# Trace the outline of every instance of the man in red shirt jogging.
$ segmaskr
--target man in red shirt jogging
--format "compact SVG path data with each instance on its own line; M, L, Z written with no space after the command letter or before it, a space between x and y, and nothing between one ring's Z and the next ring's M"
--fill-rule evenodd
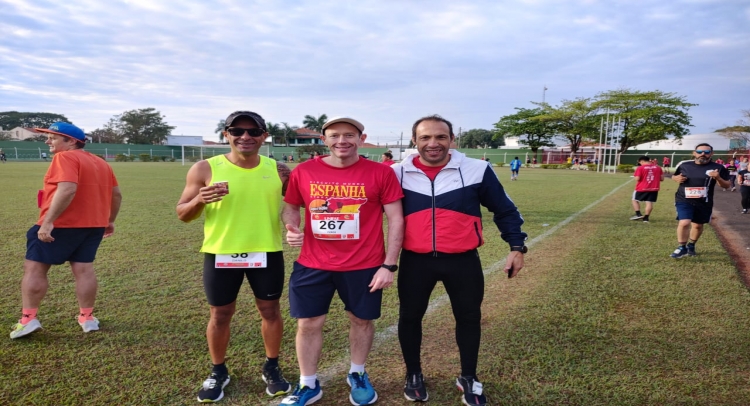
M364 365L371 348L374 336L374 320L380 317L382 290L392 285L399 252L402 244L404 223L401 201L403 193L393 170L387 166L358 156L358 147L365 139L364 126L354 118L333 118L323 125L322 139L330 151L330 155L316 157L297 166L291 173L281 217L287 229L287 242L292 246L301 247L300 255L294 265L289 284L290 315L297 318L296 348L300 369L300 380L294 392L282 401L281 405L309 405L321 399L322 391L317 378L317 367L322 351L323 327L334 293L338 292L350 320L349 332L351 361L347 382L351 387L350 402L355 405L368 405L377 401L377 394L371 385ZM388 220L387 252L384 243L383 212ZM304 231L299 230L301 222L300 207L305 209Z
M641 156L639 159L640 166L637 167L634 176L636 183L635 190L633 194L632 203L635 214L629 220L641 220L645 223L649 223L649 216L653 209L653 205L657 200L658 192L660 189L660 182L664 180L664 174L661 169L655 164L651 162L649 156ZM640 203L645 201L645 208L643 215L640 210Z

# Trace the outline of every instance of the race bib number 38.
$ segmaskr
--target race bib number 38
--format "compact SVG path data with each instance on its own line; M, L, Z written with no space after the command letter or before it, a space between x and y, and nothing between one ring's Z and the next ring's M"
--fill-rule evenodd
M685 194L686 198L703 198L707 196L707 188L705 187L685 187Z
M267 268L267 252L251 252L249 253L225 254L215 254L215 268L219 269L222 268Z
M311 214L311 226L314 237L319 239L334 240L359 240L359 213L323 213L321 214Z

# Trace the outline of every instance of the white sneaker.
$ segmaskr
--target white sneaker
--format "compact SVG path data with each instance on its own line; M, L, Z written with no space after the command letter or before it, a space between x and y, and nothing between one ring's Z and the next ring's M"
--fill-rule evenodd
M99 323L98 319L94 316L93 320L87 320L82 323L78 322L81 327L84 333L86 333L99 330Z
M41 324L38 319L35 318L25 325L21 324L20 322L16 324L10 334L10 338L13 339L19 338L30 334L42 328Z

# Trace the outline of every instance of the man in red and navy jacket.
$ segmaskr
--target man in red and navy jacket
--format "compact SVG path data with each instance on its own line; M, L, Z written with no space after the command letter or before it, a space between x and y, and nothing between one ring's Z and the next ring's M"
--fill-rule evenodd
M432 291L438 281L442 281L449 296L456 322L456 336L461 362L461 373L455 383L463 393L463 403L469 405L485 405L487 401L476 373L481 331L481 307L484 291L484 277L477 248L484 244L481 216L481 205L494 214L493 218L503 239L512 247L504 268L509 277L515 276L523 266L524 242L528 235L520 230L524 221L516 207L504 190L497 176L488 162L467 157L463 154L449 148L454 138L451 123L438 115L418 119L412 127L412 140L418 151L393 167L404 191L403 205L405 224L405 231L398 278L400 309L398 332L407 372L404 393L408 400L425 402L428 398L421 367L422 319L427 309Z

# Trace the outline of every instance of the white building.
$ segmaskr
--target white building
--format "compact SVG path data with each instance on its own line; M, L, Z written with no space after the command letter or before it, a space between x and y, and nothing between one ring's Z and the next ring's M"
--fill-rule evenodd
M47 134L42 132L36 131L34 128L16 127L6 132L10 134L10 140L19 141L38 136L46 136Z
M714 150L721 151L725 151L738 148L748 148L746 140L739 140L731 139L720 133L710 133L706 134L693 134L685 136L680 140L671 139L651 142L637 145L628 150L637 151L662 150L689 151L693 149L697 144L704 143L710 144Z

